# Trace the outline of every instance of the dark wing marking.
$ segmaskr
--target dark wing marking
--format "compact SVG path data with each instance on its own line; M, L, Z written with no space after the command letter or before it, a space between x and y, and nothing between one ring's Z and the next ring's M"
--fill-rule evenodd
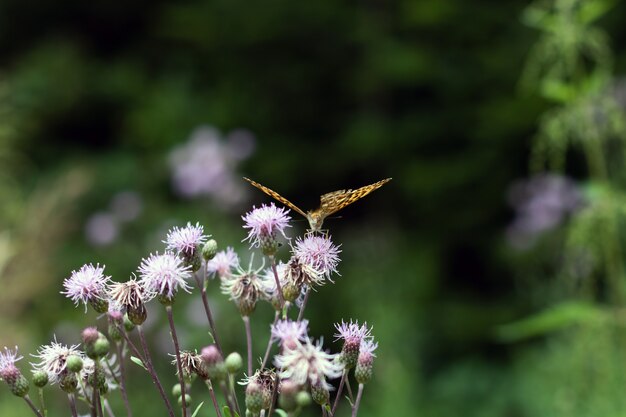
M303 211L288 200L276 192L248 178L244 177L245 180L271 197L275 199L305 217L308 217Z

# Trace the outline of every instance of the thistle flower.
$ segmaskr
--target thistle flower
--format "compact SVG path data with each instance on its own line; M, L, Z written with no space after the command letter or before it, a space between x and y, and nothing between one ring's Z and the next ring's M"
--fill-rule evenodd
M269 302L273 305L276 310L280 310L282 309L280 297L274 274L272 268L267 268L259 277L262 283L263 288L263 292ZM283 295L287 301L291 301L284 295L285 287L289 283L286 279L287 276L286 271L287 265L281 262L276 267L276 269Z
M180 357L181 365L184 377L188 378L194 374L198 375L198 376L204 380L208 379L209 377L206 366L201 357L196 352L188 351L180 351ZM177 360L174 358L172 362L173 365L177 366ZM177 371L176 371L178 376L178 369Z
M24 357L18 355L18 349L16 345L15 350L11 350L4 346L4 352L0 352L0 379L5 381L13 394L20 397L24 397L29 391L29 383L18 368L14 364Z
M221 279L227 278L231 273L232 269L235 269L239 267L239 258L232 247L228 247L225 251L218 252L211 260L206 263L206 267L207 273L214 277L216 275Z
M257 270L252 270L252 263L253 259L251 259L248 270L244 271L240 266L237 266L237 273L227 278L222 280L221 290L223 294L228 295L237 305L242 316L249 316L254 310L258 299L264 296L264 287L262 281L259 277L259 272L263 269L263 265Z
M277 323L271 325L271 337L273 341L280 341L281 345L284 349L296 349L299 342L305 342L308 338L307 334L308 328L308 320L305 319L300 321L292 321L288 319L275 322Z
M189 221L184 228L175 227L169 231L166 240L163 242L167 244L167 250L171 251L182 258L187 265L191 266L193 271L199 270L201 266L201 251L203 245L209 236L204 235L204 228L198 223L194 226Z
M245 221L244 228L249 229L248 236L243 240L249 240L251 243L251 247L261 248L264 254L270 256L275 254L278 248L277 235L280 234L287 239L285 232L285 227L290 227L289 223L291 219L288 214L289 210L276 207L273 202L269 206L263 205L259 208L254 209L241 218Z
M342 340L344 341L341 354L341 362L345 365L346 369L352 368L356 365L359 353L360 346L362 341L371 338L371 333L372 327L368 328L366 323L359 325L357 321L353 322L352 320L348 323L343 322L335 324L335 328L339 332L334 335L336 337L335 341Z
M42 371L47 373L51 384L59 383L63 383L65 378L69 372L67 368L67 358L72 355L77 356L86 361L83 352L78 349L78 345L72 345L70 346L59 343L55 340L51 344L41 346L38 350L37 354L32 356L40 359L40 363L31 363L34 371Z
M108 306L107 295L107 287L110 281L110 276L105 276L103 272L105 267L98 264L94 266L91 264L85 264L77 271L73 271L70 277L64 280L63 285L65 290L60 293L67 296L74 302L77 307L80 302L85 303L85 312L87 308L87 304L91 304L94 309L99 313L103 313L107 311Z
M300 294L305 286L310 287L325 285L325 275L313 266L302 261L296 256L292 256L284 271L286 283L282 292L287 292L285 298L291 301L295 300Z
M298 342L295 349L288 349L275 357L275 364L280 370L279 375L281 379L290 379L301 386L308 382L313 386L320 386L327 390L331 390L331 386L326 382L326 378L333 379L342 375L343 368L334 360L338 355L328 353L323 350L321 340L315 344L309 339L302 343Z
M167 252L163 254L151 254L149 258L144 258L139 268L139 273L141 277L141 282L148 292L157 294L160 298L169 300L173 299L179 288L190 293L190 286L185 281L191 277L191 270L189 266L184 266L182 259L172 253Z
M373 341L372 339L363 339L360 345L359 354L354 374L357 381L361 384L367 383L371 379L372 373L373 360L376 356L373 352L378 347L378 343Z
M214 380L222 380L226 378L228 374L228 371L225 363L223 357L215 345L210 345L203 348L201 352L200 357L206 366L207 370L208 377Z
M147 314L144 303L153 298L155 294L149 291L147 291L145 287L133 277L129 281L121 283L115 283L111 285L109 293L112 300L124 308L130 321L134 324L139 325L143 323L147 318Z
M329 237L314 235L316 234L307 234L304 239L298 238L292 252L294 256L300 264L308 266L318 272L324 277L329 280L332 273L337 273L337 266L340 260L339 255L340 251L339 247L333 244Z

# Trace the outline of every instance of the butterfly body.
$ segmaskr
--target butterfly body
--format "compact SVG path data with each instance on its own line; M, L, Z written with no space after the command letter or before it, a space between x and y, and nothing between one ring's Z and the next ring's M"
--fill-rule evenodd
M305 217L308 221L310 226L310 230L314 232L319 232L326 217L333 214L347 206L362 198L373 191L381 187L391 180L391 177L357 189L339 190L325 194L320 197L320 205L317 209L306 212L306 213L288 200L276 192L254 181L244 177L245 180L268 195Z

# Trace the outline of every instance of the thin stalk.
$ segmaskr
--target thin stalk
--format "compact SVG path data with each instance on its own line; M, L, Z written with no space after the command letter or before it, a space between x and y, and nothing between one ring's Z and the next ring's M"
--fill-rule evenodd
M107 399L104 399L104 406L106 410L109 417L115 417L115 415Z
M30 396L26 395L22 397L26 403L27 403L33 412L39 417L43 417L42 415L32 402L29 397Z
M144 352L145 358L144 364L146 365L148 372L157 388L157 389L165 404L170 417L175 417L175 414L168 398L164 391L159 379L154 368L145 338L142 327L141 325L137 325L137 328L140 339L141 344Z
M248 376L252 376L252 342L250 324L249 316L241 316L244 322L246 335L247 349L247 364Z
M98 384L98 374L100 370L101 372L99 359L96 358L94 361L94 375L93 373L94 381L94 386L92 386L92 394L93 398L92 401L96 406L97 413L99 417L104 417Z
M212 401L218 417L222 417L221 411L219 405L215 396L215 393L211 382L210 379L207 379L206 382L207 387L209 391Z
M47 416L47 411L45 405L44 395L43 388L38 388L38 393L40 405L40 408L43 415L45 417Z
M269 358L269 356L273 343L271 333L270 335L265 354L262 362L261 369L264 369L267 362ZM280 311L275 311L275 316L272 327L276 324L280 316Z
M223 354L217 333L216 328L214 321L208 302L208 300L204 283L207 281L206 267L205 265L203 275L203 280L200 279L197 274L194 274L195 279L199 289L200 289L202 301L209 324L211 328L212 335L216 346L221 355Z
M350 400L354 405L354 398L350 383L349 378L350 380L349 375L346 378L346 386Z
M177 367L178 371L179 381L181 389L182 407L182 413L183 417L187 417L186 390L182 366L182 363L180 357L180 351L179 344L175 328L173 317L172 307L169 305L166 306L166 310L172 338L174 344Z
M269 256L270 261L277 289L280 305L281 309L282 309L285 303L285 301L284 297L277 270L275 257L272 255L273 256Z
M230 374L229 375L229 387L233 397L237 411L237 412L241 417L240 405L239 407L238 399L236 394L235 387L234 375Z
M271 417L273 410L274 405L276 401L277 393L278 386L280 382L278 378L274 382L274 384L272 392L272 398L270 404L270 406L268 412L268 417Z
M233 415L236 410L232 397L225 382L224 381L220 381L220 388L229 408L231 411L231 415Z
M146 362L145 358L144 358L142 353L140 352L136 346L130 339L126 333L124 327L123 329L122 325L117 325L120 332L124 338L127 344L131 349L132 350L134 355L138 358L145 364Z
M120 377L119 379L120 391L127 413L127 417L132 417L132 410L131 410L126 389L126 376L125 365L123 356L124 352L123 344L116 341L116 347L120 365Z
M72 417L78 417L78 413L77 412L75 399L74 394L70 393L67 394L70 406Z
M306 291L304 299L300 308L298 316L297 321L301 321L303 319L304 313L305 308L307 304L311 288L309 286Z
M326 406L325 405L321 405L322 415L323 417L327 417L328 415L326 408Z
M342 393L346 378L347 374L347 370L344 370L342 376L339 387L337 391L336 397L331 412L331 416L334 416Z
M358 410L363 392L364 384L360 383L362 384L359 384L356 400L352 408L352 417L357 417Z

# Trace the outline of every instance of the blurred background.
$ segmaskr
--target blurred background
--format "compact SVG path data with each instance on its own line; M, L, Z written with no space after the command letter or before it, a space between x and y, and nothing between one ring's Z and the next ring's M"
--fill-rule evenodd
M223 248L233 245L247 261L241 214L270 199L241 179L245 175L281 193L303 209L316 208L321 193L358 187L392 176L394 181L324 223L342 249L339 279L314 294L307 308L312 335L322 336L333 351L333 322L352 318L371 323L380 345L373 380L366 388L359 416L626 416L626 363L624 247L625 181L626 42L626 4L609 0L486 1L418 0L343 2L320 0L316 2L211 0L109 2L0 0L0 346L20 345L22 371L29 374L30 354L55 336L63 343L79 343L79 331L97 319L60 295L62 280L85 263L101 263L114 280L125 281L148 253L161 249L168 228L198 220ZM202 308L198 296L182 297L176 319L185 348L199 348L208 342ZM209 289L226 349L244 351L243 323L215 282ZM143 371L134 366L131 399L137 416L163 415L158 397ZM165 357L171 345L161 309L153 310L148 328L158 355ZM28 409L1 386L0 416L28 416ZM265 304L251 317L256 340L264 340L273 310ZM48 388L51 416L70 414L61 395ZM162 364L167 387L176 382L166 360ZM194 404L207 400L205 392L193 389ZM306 229L305 221L294 223L293 237ZM123 413L117 395L111 395L113 406ZM339 415L350 413L345 403Z

